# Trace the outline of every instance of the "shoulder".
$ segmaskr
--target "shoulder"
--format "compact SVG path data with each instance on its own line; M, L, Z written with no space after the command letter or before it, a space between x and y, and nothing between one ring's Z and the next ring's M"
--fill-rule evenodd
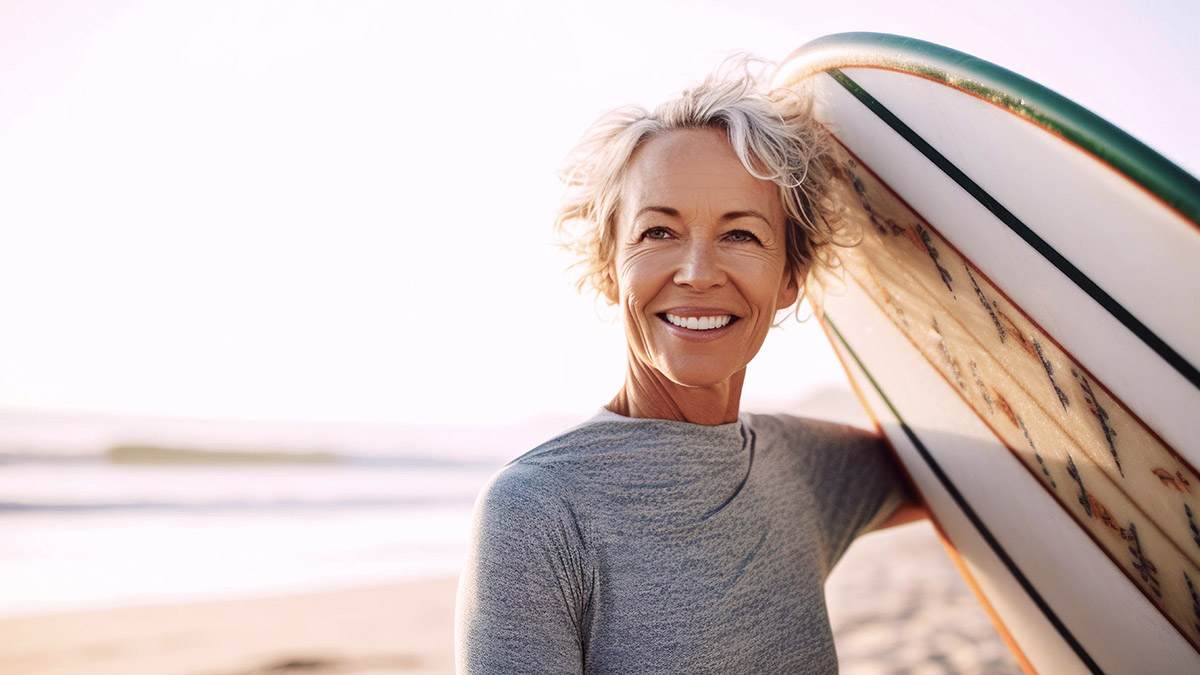
M899 480L900 472L892 451L882 436L875 432L852 426L828 421L784 415L751 415L750 424L756 435L756 447L762 454L799 472L815 491L820 492L845 490L848 483L865 483L873 485Z
M582 531L576 508L571 499L572 491L552 473L534 465L515 463L507 466L493 476L480 492L474 506L467 567L477 567L480 574L489 578L533 576L535 580L544 575L558 575L562 570L554 566L547 568L545 562L551 560L579 563L579 555L584 549Z
M644 445L663 433L663 428L671 424L660 420L621 418L613 414L598 416L580 425L563 432L514 460L512 464L536 465L549 467L561 463L576 463L592 461L600 456Z
M607 512L628 493L630 484L680 459L694 443L688 426L656 420L624 420L618 421L594 421L567 431L513 460L492 477L481 492L476 506L477 514L492 522L508 517L523 522L533 519L555 523Z
M644 470L647 462L653 455L689 439L685 433L674 427L687 426L663 421L621 418L621 421L593 421L569 430L542 444L509 463L501 472L501 486L507 489L559 489L571 492L595 483L608 484L614 476Z
M519 516L523 513L535 514L545 518L571 510L572 498L585 493L587 484L594 474L611 468L611 457L617 450L630 447L635 441L629 430L618 424L595 423L573 428L540 445L510 462L492 476L480 493L476 506L479 515Z
M569 493L556 473L536 464L514 461L504 467L491 477L479 493L475 507L477 520L485 523L490 522L510 527L534 517L544 516L558 510L556 506L563 496Z
M886 443L878 433L849 425L823 420L780 414L767 415L759 414L746 414L745 419L748 426L760 440L769 444L775 442L796 451L802 450L815 452L842 451L851 453L885 451Z

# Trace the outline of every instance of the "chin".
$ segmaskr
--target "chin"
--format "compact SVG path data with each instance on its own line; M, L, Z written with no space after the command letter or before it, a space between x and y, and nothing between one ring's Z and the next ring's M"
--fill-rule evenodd
M737 371L724 368L709 368L689 366L668 366L659 370L671 381L681 386L695 388L701 388L717 386L728 382Z

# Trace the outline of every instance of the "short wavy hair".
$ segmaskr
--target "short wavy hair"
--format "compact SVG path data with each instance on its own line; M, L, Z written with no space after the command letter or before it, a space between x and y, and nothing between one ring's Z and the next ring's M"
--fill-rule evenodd
M629 106L607 113L593 124L570 155L560 175L568 190L554 222L559 241L580 259L575 265L584 271L576 287L589 285L614 304L617 297L615 276L616 232L622 188L632 155L647 140L675 129L722 129L739 159L751 175L777 184L786 217L786 250L788 267L801 288L808 273L821 266L834 267L838 260L830 244L835 242L837 214L827 192L835 168L828 134L812 116L810 93L805 89L764 90L763 67L755 71L756 62L741 58L727 63L699 84L650 112L639 106Z

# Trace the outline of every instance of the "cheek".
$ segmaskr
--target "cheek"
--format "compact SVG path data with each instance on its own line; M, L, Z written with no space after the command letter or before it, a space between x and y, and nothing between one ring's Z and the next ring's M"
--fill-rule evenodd
M785 282L786 262L771 255L756 255L746 257L739 261L738 270L738 277L742 282L742 287L747 295L747 299L752 305L766 309L771 305L778 304Z
M618 258L615 263L615 269L616 289L622 306L639 306L641 302L648 301L653 294L654 288L658 286L663 266L654 262L651 254L643 252L635 252Z

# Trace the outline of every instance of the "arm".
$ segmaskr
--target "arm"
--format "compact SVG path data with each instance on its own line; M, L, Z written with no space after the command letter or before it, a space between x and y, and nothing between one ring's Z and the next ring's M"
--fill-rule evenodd
M876 531L927 519L931 516L927 507L919 498L910 494L886 520L875 527L872 531Z
M867 431L841 425L809 422L813 435L803 440L816 448L806 466L808 478L817 498L816 506L821 518L828 548L827 560L832 567L858 535L887 526L897 525L922 517L923 511L907 486L903 471L883 438Z
M582 673L583 652L582 628L590 584L585 576L578 531L569 508L530 478L531 467L508 466L482 493L476 505L474 526L467 560L459 585L455 632L458 673Z

